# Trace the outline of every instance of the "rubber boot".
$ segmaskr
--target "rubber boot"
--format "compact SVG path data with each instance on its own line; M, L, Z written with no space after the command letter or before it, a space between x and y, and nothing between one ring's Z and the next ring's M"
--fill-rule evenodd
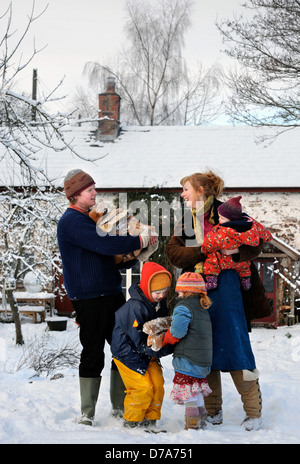
M223 420L222 405L222 393L221 378L220 371L216 370L212 370L207 377L207 379L209 386L212 391L209 395L204 398L204 403L208 414L207 419L208 422L214 425L222 424Z
M101 377L95 378L87 378L79 377L80 388L81 406L81 412L82 416L78 423L80 424L92 426L95 413L95 410L99 392L101 380Z
M198 407L199 417L199 428L201 429L205 429L207 425L207 415L208 417L207 410L204 408L206 407Z
M233 380L238 392L241 396L242 401L244 410L246 414L245 420L242 422L246 430L252 430L260 428L261 420L262 400L260 388L258 378L255 378L255 372L247 371L241 371L230 371ZM251 378L254 378L252 381Z
M185 430L192 429L196 430L200 429L200 416L198 407L196 401L188 401L190 402L185 402Z
M124 400L126 395L125 390L126 389L120 374L117 369L111 369L110 374L110 398L112 406L112 415L115 417L122 417L124 413Z

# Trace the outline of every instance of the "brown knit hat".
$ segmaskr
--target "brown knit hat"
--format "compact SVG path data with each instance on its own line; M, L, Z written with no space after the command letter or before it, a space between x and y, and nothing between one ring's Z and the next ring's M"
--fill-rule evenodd
M79 169L75 169L68 172L64 180L64 190L66 195L68 199L77 195L85 189L91 185L96 183L91 176L83 171Z

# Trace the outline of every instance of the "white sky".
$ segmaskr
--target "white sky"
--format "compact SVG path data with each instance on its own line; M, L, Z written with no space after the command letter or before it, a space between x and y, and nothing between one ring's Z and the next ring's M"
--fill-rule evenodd
M59 95L68 95L63 104L64 106L73 97L77 86L82 85L87 81L82 72L86 61L98 61L116 55L125 39L124 30L124 0L35 0L35 13L41 12L48 3L47 10L32 26L22 47L24 58L28 57L33 48L34 39L37 49L46 46L19 76L18 89L31 94L33 68L37 68L39 78L44 89L52 90L65 75L63 84L60 89ZM191 19L193 25L186 36L184 54L190 66L199 61L204 67L208 67L217 62L226 63L226 56L220 52L222 48L222 39L215 25L216 19L232 18L233 12L242 12L241 6L242 0L195 0L194 11ZM13 28L21 32L32 6L32 0L11 0L13 11ZM2 14L11 1L6 0L1 0L0 13Z

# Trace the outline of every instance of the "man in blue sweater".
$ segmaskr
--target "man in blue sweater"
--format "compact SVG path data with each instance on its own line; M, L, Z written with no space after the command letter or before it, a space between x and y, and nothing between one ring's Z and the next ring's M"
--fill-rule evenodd
M64 189L70 205L58 222L57 233L58 243L62 260L64 283L68 296L71 300L76 313L76 319L80 327L80 339L82 346L82 350L79 368L79 374L82 416L79 423L88 425L92 425L101 381L101 375L104 365L104 346L106 341L110 344L115 321L115 311L124 304L125 300L121 287L121 276L119 267L114 259L114 255L126 254L147 247L150 239L148 230L138 236L110 235L98 235L95 222L89 217L90 208L95 205L96 197L95 183L91 176L81 170L77 169L69 172L64 180ZM113 410L121 408L124 395L124 387L115 365L112 363L111 376L111 398ZM126 263L127 268L131 267L137 261L131 260Z

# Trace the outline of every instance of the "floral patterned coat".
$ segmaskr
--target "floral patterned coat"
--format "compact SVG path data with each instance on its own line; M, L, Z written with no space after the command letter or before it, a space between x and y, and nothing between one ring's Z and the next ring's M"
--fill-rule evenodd
M194 267L201 259L205 259L201 246L186 246L187 237L185 231L185 223L192 223L191 212L188 210L184 216L176 224L170 240L166 246L166 253L171 264L183 272L194 272ZM251 263L251 281L252 287L247 291L241 289L246 317L248 325L248 329L251 330L250 320L267 317L272 313L265 290L254 263ZM255 259L260 253L263 247L263 240L262 239L257 247L243 245L239 247L239 253L233 257L236 262L242 262ZM214 199L213 209L214 213L215 225L218 224L219 220L217 209L221 203L218 199Z
M255 247L259 245L261 239L266 242L272 241L272 236L270 232L264 228L261 224L252 218L249 217L249 222L252 221L252 225L250 229L243 232L239 232L232 227L228 227L226 224L219 224L213 227L212 231L211 231L205 235L201 248L203 253L207 256L203 268L205 275L218 275L222 269L235 269L241 277L251 277L251 272L250 267L251 263L249 260L238 262L234 262L231 255L225 255L220 252L221 249L226 249L231 250L238 248L242 245L249 245ZM237 221L232 221L229 225L233 225Z

